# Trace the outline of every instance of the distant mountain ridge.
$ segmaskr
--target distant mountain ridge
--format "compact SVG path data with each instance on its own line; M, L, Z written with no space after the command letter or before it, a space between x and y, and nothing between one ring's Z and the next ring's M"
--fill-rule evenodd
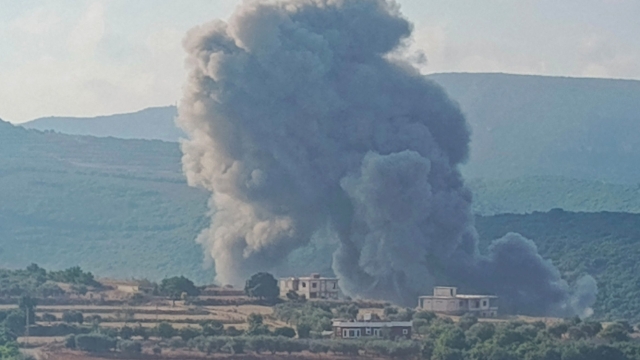
M471 157L463 172L470 178L506 179L530 176L552 176L623 183L640 183L640 167L634 165L640 162L640 81L499 74L450 73L429 75L430 79L443 86L452 98L460 103L472 130Z
M186 135L175 125L174 119L177 115L177 110L175 106L147 108L137 112L94 117L90 118L74 117L48 117L36 119L22 124L25 128L40 130L50 130L66 134L77 135L87 135L101 137L113 137L127 139L135 139L160 140L174 142Z
M502 180L535 176L549 176L623 183L640 183L640 175L640 147L640 81L624 80L556 77L491 73L444 73L427 76L432 80L441 85L460 105L467 117L472 133L470 161L462 167L465 177ZM173 106L158 108L150 108L131 114L124 114L93 118L45 118L22 124L28 128L57 131L62 133L125 138L159 139L166 141L176 141L185 135L173 123L178 110Z

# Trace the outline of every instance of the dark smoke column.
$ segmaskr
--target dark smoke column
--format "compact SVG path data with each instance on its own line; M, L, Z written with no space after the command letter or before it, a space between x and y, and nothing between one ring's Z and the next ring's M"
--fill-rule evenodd
M216 21L191 30L185 40L190 73L179 109L179 122L190 138L182 144L184 170L190 184L211 190L212 225L198 239L215 261L218 282L240 284L253 272L277 268L290 252L307 244L312 236L327 233L339 242L332 264L344 290L351 295L384 299L411 305L434 285L444 281L502 295L513 308L532 312L574 313L590 301L589 295L576 299L555 268L540 257L531 242L516 235L497 241L488 256L479 256L470 205L471 197L457 168L468 156L469 133L462 113L440 88L422 77L409 65L388 57L410 35L412 27L394 4L381 0L304 0L272 2L247 2L237 10L228 23ZM524 274L517 267L521 260L531 265Z

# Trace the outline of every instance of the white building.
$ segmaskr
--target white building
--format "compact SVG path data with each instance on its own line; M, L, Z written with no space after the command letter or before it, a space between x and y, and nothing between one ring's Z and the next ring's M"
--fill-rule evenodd
M284 278L279 280L280 296L285 297L291 291L296 292L299 296L303 296L307 299L338 299L339 295L338 278L331 278L321 277L320 274L312 274L308 277L298 277Z
M498 313L497 297L488 295L466 295L457 293L457 288L453 287L435 287L433 296L420 296L419 301L418 309L453 315L462 315L468 313L473 314L479 317L496 317Z

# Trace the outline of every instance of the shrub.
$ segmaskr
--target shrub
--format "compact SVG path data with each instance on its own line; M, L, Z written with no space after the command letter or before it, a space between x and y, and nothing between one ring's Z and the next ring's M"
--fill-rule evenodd
M71 334L76 335L81 334L85 334L91 332L91 329L87 327L82 327L74 324L59 323L45 326L38 325L30 327L30 335L33 336L49 337L58 336L65 336Z
M94 314L85 318L84 320L93 324L98 324L102 322L102 318L100 315Z
M358 344L351 341L336 340L329 343L330 350L335 354L352 355L359 355L359 349Z
M179 331L179 335L184 341L188 341L196 337L201 335L201 331L195 328L191 327L187 327L185 328L184 328Z
M282 336L288 338L293 338L296 336L296 332L293 328L289 327L279 327L274 330L274 335L277 336Z
M172 349L179 349L184 348L187 346L187 342L185 342L182 338L178 337L173 337L175 338L170 339L169 343L169 347Z
M137 336L141 337L146 340L149 338L149 331L144 327L140 325L138 326L133 328L133 336Z
M240 330L233 326L229 326L225 331L226 335L229 336L234 337L241 336L244 332L241 330Z
M162 349L158 346L154 346L152 349L153 354L158 355L160 355L162 353Z
M316 354L321 353L327 353L330 349L329 345L319 341L313 341L309 343L309 351Z
M310 337L311 327L309 324L305 323L299 323L296 330L297 330L298 337L302 339L308 338Z
M133 335L133 330L132 328L127 326L123 326L120 330L119 332L119 336L123 339L126 340L130 339Z
M142 351L142 345L140 342L136 341L124 340L122 340L118 342L118 348L122 353L127 354L133 355L134 354L140 354Z
M65 337L65 347L71 349L75 349L76 347L76 335L70 334Z
M602 338L614 342L621 342L629 340L629 332L627 327L620 323L616 322L608 326L602 330L598 335Z
M237 338L233 338L228 340L224 346L222 346L221 351L231 354L240 354L244 353L245 342L241 339Z
M89 352L105 352L109 351L114 348L116 344L116 340L114 338L101 334L83 334L75 336L76 347L81 350Z
M62 317L62 321L68 323L77 323L81 324L84 322L84 318L82 313L81 312L73 311L64 311Z
M437 318L437 316L434 312L426 311L420 311L414 314L414 319L422 319L428 321L426 322L430 322L433 320Z
M219 336L224 334L224 327L223 323L217 320L210 320L212 321L207 321L200 323L201 328L201 332L203 336Z
M166 322L161 322L157 327L157 334L162 338L167 339L171 338L176 335L175 334L175 330L172 325Z
M458 323L458 326L464 331L468 330L474 325L479 322L476 316L471 314L465 314L465 315L461 317Z
M275 337L276 343L276 350L279 352L286 352L290 354L294 352L300 352L308 350L308 345L306 342L289 338L281 337Z
M57 317L53 314L49 313L44 313L41 317L42 321L50 323L53 322L57 321Z

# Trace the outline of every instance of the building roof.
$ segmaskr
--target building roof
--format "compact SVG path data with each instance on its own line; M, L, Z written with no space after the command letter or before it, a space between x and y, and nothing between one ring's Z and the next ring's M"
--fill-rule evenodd
M371 327L375 328L378 327L412 327L412 321L404 321L406 322L401 321L381 322L364 322L342 321L333 321L332 326L335 327L356 327L354 328Z
M317 280L334 281L338 281L338 278L320 277L316 277L307 276L303 277L294 277L282 278L278 279L281 281L296 280L301 280L308 281Z
M497 296L491 295L463 295L459 294L455 296L435 296L431 295L425 296L421 296L418 298L423 299L432 299L453 300L459 299L462 300L477 299L498 298Z

